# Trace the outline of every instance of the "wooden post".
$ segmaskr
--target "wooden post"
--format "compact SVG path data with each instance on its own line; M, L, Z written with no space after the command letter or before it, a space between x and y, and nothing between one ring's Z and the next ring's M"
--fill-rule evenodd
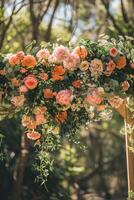
M125 139L126 149L126 153L127 169L128 185L128 191L133 191L134 193L134 154L130 149L129 147L131 146L130 143L129 136L127 132L127 124L134 125L134 119L132 119L132 117L131 113L128 109L125 102L124 101L124 105L123 103L120 108L117 109L117 110L124 119L125 123ZM134 140L134 130L132 134L131 132L131 136L133 137ZM130 200L134 200L134 196L133 198Z

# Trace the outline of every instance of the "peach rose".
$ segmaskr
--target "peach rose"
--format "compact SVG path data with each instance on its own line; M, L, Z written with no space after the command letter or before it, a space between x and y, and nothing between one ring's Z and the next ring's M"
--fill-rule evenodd
M76 47L73 51L73 53L77 54L80 58L85 59L88 53L85 47L83 46L80 46Z
M19 87L19 92L22 93L26 93L28 90L26 86L24 85L23 85Z
M19 60L16 55L12 55L8 58L10 59L8 60L10 65L12 66L19 65L20 64Z
M65 47L61 45L61 46L56 47L53 52L52 56L56 58L57 61L61 62L68 56L69 52L69 50Z
M117 108L118 108L122 105L123 101L123 99L118 96L112 96L114 97L110 97L108 100L108 101L112 107Z
M63 62L64 68L70 70L71 71L75 71L73 70L77 69L77 65L79 62L79 57L77 55L73 54L69 54L64 60Z
M36 125L44 124L46 121L46 120L43 114L37 114L35 115Z
M126 65L126 57L124 56L120 56L116 63L117 67L116 65L116 68L121 69L123 69Z
M16 57L20 60L22 60L23 59L25 55L23 51L20 51L16 53Z
M38 82L34 75L28 75L28 76L24 78L24 83L27 88L31 90L36 88L38 83Z
M6 70L0 70L0 75L6 75Z
M52 131L53 134L56 135L60 133L60 128L57 126L53 128Z
M48 88L43 90L44 94L44 98L49 99L53 98L54 94L53 96L53 91L50 89Z
M36 55L36 56L39 60L48 59L48 58L50 54L51 53L47 50L49 49L42 49L38 51Z
M40 79L42 79L44 81L48 80L48 74L43 72L42 71L39 75Z
M114 57L118 54L118 50L114 47L112 47L109 51L109 55L113 57Z
M69 105L72 99L72 91L67 89L66 90L62 90L57 93L56 98L56 102L61 105Z
M22 118L22 124L23 126L28 128L29 129L35 129L37 126L35 119L34 119L30 116L26 116L25 114Z
M18 85L20 84L18 79L16 78L12 78L11 81L12 85L16 87L20 86Z
M96 107L97 111L101 111L105 110L107 106L105 105L97 105Z
M15 96L11 98L11 101L14 106L18 107L22 107L24 105L25 99L24 95L19 95L21 96Z
M34 114L37 115L44 115L45 111L46 113L47 108L46 107L38 106L39 107L35 107L33 111Z
M22 66L27 67L25 68L30 68L33 67L31 68L35 67L36 63L36 60L34 56L30 55L26 55L26 57L25 55L22 61Z
M87 61L82 61L79 67L81 71L85 71L88 70L89 66L89 62Z
M95 58L95 59L92 60L90 64L89 69L91 73L91 76L96 78L100 75L102 74L103 70L103 64L101 60Z
M36 131L29 131L27 134L28 139L33 140L37 140L41 138L41 134Z
M123 91L127 91L129 89L130 85L128 81L125 81L121 83L121 87Z

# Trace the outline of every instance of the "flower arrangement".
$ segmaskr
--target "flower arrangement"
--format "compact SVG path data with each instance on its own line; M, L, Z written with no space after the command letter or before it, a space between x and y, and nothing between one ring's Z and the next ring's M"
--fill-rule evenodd
M46 151L51 151L58 148L60 144L59 140L64 136L75 137L77 134L81 126L86 126L91 120L106 119L107 114L111 116L111 109L120 107L126 97L134 95L134 50L131 40L125 40L121 38L117 40L113 39L104 38L96 42L88 40L81 40L80 44L76 47L66 46L59 44L49 45L51 44L43 45L39 48L32 48L27 52L20 51L14 54L0 55L0 82L1 86L0 91L0 98L1 106L6 104L13 109L13 116L19 116L20 122L29 140L33 140L38 146L45 146ZM52 144L50 148L50 143Z

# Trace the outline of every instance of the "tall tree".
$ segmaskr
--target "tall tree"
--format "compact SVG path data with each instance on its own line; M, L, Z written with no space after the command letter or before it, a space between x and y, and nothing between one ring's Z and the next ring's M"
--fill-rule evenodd
M37 3L39 4L35 4L34 1L35 0L29 0L29 9L31 22L32 30L32 40L34 40L38 41L39 37L39 28L41 23L49 8L52 2L52 0L48 0L46 3L46 0L44 4L44 1L41 1Z
M19 1L19 2L16 0L12 1L10 0L6 1L8 0L1 0L0 5L0 31L1 29L0 34L0 50L3 46L6 35L7 32L9 28L12 23L13 19L13 17L19 13L19 12L26 4L25 0ZM9 9L11 14L7 13L7 8Z

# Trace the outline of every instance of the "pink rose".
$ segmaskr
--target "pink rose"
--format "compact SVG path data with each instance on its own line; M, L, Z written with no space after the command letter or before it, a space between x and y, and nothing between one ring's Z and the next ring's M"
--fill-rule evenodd
M100 88L94 88L90 90L89 93L85 99L86 102L94 106L100 104L102 102L103 98L101 96L104 90Z
M34 78L36 77L32 75L28 75L24 80L24 83L27 88L31 90L36 88L38 83L36 78Z
M48 50L46 49L42 49L38 51L36 55L39 60L46 59L48 58L50 54Z
M61 45L61 46L56 47L53 52L53 56L55 57L57 61L61 62L68 56L69 52L69 50L65 47Z
M77 64L80 62L79 57L75 54L71 53L73 54L69 54L65 59L63 62L64 68L72 71L76 69L77 68Z
M23 59L25 55L23 51L20 51L16 53L16 57L20 60L22 60Z
M57 93L56 98L56 102L61 105L69 105L72 99L72 91L67 89L66 90L62 90Z
M102 102L102 98L96 95L92 95L88 94L85 100L87 100L85 101L92 105L96 105L101 103Z
M26 93L28 90L26 86L24 85L23 85L19 87L19 92L22 93Z

